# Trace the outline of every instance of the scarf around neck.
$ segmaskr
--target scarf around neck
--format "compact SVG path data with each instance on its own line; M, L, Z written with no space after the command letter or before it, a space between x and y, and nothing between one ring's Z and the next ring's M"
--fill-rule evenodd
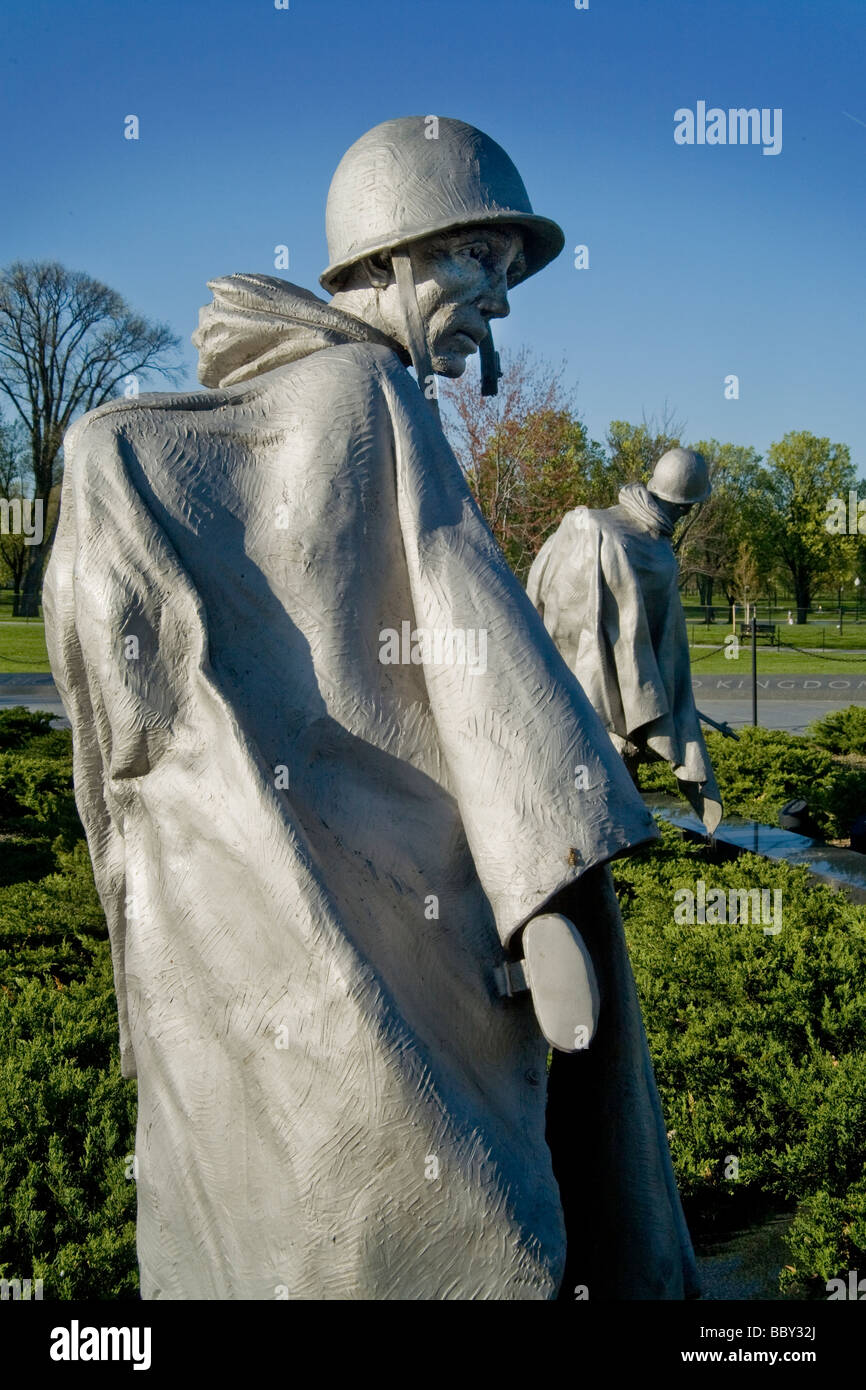
M642 483L631 483L623 487L618 494L618 502L630 516L642 525L663 536L669 538L673 533L675 522L670 519L654 496Z
M199 312L199 325L191 339L199 354L198 378L205 386L223 388L243 382L323 348L350 343L370 342L390 347L407 367L412 360L402 345L364 321L335 308L307 290L276 277L259 274L238 273L207 282L215 298Z

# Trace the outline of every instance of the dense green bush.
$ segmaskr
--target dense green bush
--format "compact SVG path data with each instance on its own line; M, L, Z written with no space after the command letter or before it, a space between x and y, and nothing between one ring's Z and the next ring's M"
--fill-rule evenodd
M29 712L19 707L0 711L0 886L37 879L60 868L56 852L70 848L83 839L75 805L72 780L71 737L68 731L51 729L51 714Z
M0 1272L7 1278L43 1278L45 1298L114 1298L136 1295L135 1194L128 1157L132 1154L135 1117L135 1086L120 1079L111 970L105 942L94 946L90 969L81 981L66 985L20 975L0 992L0 1049L3 1059L0 1081Z
M40 748L44 749L46 741L50 741L59 753L69 752L69 735L51 728L52 714L45 712L30 712L25 707L19 706L10 709L0 710L0 751L30 746L38 738Z
M804 870L748 854L723 865L711 865L702 846L686 844L671 827L662 826L663 842L613 865L679 1183L690 1219L699 1231L744 1220L775 1207L794 1208L790 1280L825 1279L866 1262L866 909L815 883ZM676 924L673 915L675 889L694 886L699 878L709 887L779 889L782 894L782 931L766 935L761 924ZM725 1177L732 1157L737 1159L737 1177Z
M750 727L740 730L737 742L712 731L707 736L707 745L720 788L725 812L776 825L780 808L794 796L805 799L818 827L827 838L846 838L855 819L866 810L866 769L836 761L831 754L808 737ZM676 783L666 762L658 761L640 766L638 780L642 790L677 794Z
M813 882L803 870L749 856L716 868L702 846L687 844L667 826L661 842L613 865L680 1186L690 1220L698 1235L783 1207L793 1212L789 1279L816 1285L866 1263L866 911ZM120 1078L115 1004L106 931L70 789L70 735L53 732L44 720L16 711L0 713L0 756L8 802L0 824L0 1277L43 1278L45 1298L136 1296L135 1191L130 1171L135 1119L135 1085ZM782 889L783 931L768 937L759 925L675 924L674 889L693 886L700 877L708 886ZM779 788L776 742L754 747L771 767L767 782ZM826 762L801 764L837 785ZM795 740L820 758L832 759L805 740ZM744 785L753 790L758 779L742 773ZM799 788L775 791L782 801ZM725 1176L736 1157L738 1176Z
M816 742L834 754L847 754L866 755L866 705L852 705L843 710L833 711L814 722L809 729L809 733Z
M50 717L20 710L0 711L0 973L0 1277L43 1279L45 1298L134 1297L137 1291L134 1181L128 1176L135 1124L135 1085L120 1078L117 1048L117 1017L106 928L72 794L70 734L50 729Z

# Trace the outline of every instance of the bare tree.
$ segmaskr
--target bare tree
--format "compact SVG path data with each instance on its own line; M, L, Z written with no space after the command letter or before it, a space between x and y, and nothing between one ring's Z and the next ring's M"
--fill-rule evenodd
M69 271L57 262L15 263L0 273L0 388L28 432L35 498L47 516L51 488L59 481L61 448L64 433L77 415L92 409L113 397L124 378L153 372L175 381L179 367L168 358L180 342L165 324L152 324L133 312L118 293L81 272ZM56 517L40 543L29 547L21 597L21 613L31 616L37 615L43 570L56 530Z
M479 396L478 373L470 367L460 379L443 382L440 388L444 403L443 424L477 501L483 472L485 476L485 516L495 533L505 528L520 487L519 460L504 446L503 436L511 422L524 422L528 416L565 409L568 401L562 388L563 365L554 370L545 362L536 362L526 347L522 347L512 356L503 353L504 368L497 396Z
M745 609L757 598L760 575L758 567L752 547L747 540L742 540L739 545L736 562L733 569L732 581L735 593Z

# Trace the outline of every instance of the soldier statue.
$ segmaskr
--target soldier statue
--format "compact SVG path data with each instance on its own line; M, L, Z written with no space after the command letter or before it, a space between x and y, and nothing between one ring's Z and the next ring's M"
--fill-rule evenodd
M73 727L76 793L111 934L125 1076L138 1075L138 1251L144 1299L555 1299L682 1298L695 1294L696 1278L608 861L655 836L655 826L594 712L502 556L472 499L436 414L436 376L458 376L478 349L488 392L497 380L489 322L508 313L508 292L544 268L564 246L560 227L535 213L513 162L487 134L456 119L412 117L386 121L357 140L336 168L327 203L328 266L320 277L329 301L270 275L238 274L215 280L195 338L204 390L118 400L84 417L68 435L61 521L44 597L52 667Z
M694 701L687 631L678 588L679 570L670 539L678 520L711 494L707 466L700 453L676 447L660 457L646 486L631 482L620 491L617 505L604 509L574 508L545 542L531 567L526 588L554 641L633 773L641 760L661 758L669 763L682 791L712 834L721 820L722 806Z

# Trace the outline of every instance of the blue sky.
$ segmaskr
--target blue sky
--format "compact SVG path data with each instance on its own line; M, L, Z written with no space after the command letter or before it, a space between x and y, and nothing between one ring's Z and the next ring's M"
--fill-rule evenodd
M4 155L0 260L54 258L106 281L144 315L169 322L183 340L188 384L195 383L195 355L189 341L209 278L235 271L265 271L313 289L325 264L324 205L331 174L344 150L369 127L396 114L450 114L482 127L505 147L524 176L535 209L561 222L567 249L555 264L513 292L511 317L497 326L500 346L525 344L556 362L565 354L580 413L597 439L613 417L637 421L669 403L686 423L687 439L712 436L765 449L789 429L806 429L849 444L861 473L866 473L864 310L866 223L866 7L861 0L729 0L724 5L681 0L592 0L583 12L569 0L415 0L294 0L282 11L269 0L76 0L5 0L0 32L0 125ZM782 108L782 151L773 157L757 146L675 145L674 111L701 101L712 107ZM140 140L123 139L123 121L131 113L140 117ZM290 246L290 270L274 271L274 246ZM575 270L571 247L589 245L590 269ZM739 376L739 400L725 400L724 379Z

